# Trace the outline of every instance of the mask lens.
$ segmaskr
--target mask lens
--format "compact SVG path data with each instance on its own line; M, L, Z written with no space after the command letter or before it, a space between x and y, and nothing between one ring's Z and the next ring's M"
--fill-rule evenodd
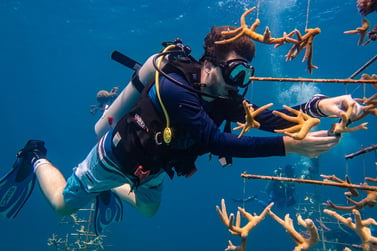
M229 78L233 83L235 85L239 87L245 87L251 82L249 78L253 76L254 74L254 68L246 63L241 61L241 62L235 65L231 70L229 74Z

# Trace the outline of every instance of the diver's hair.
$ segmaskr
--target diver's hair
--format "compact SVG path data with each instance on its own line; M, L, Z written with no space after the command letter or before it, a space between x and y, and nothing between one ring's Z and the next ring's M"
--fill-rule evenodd
M232 36L222 34L222 31L234 30L237 27L229 26L223 26L217 27L213 26L210 32L206 36L204 40L204 53L199 62L203 62L204 60L208 60L216 65L224 61L230 52L234 51L239 55L243 57L250 62L254 58L255 52L255 45L253 41L245 35L232 42L225 44L215 44L215 41L219 41L230 38Z

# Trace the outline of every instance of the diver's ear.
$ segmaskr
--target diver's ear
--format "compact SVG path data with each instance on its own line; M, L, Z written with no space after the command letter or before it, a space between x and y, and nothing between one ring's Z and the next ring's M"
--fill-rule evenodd
M215 67L210 61L206 60L205 60L203 65L203 69L205 73L209 74L213 69Z

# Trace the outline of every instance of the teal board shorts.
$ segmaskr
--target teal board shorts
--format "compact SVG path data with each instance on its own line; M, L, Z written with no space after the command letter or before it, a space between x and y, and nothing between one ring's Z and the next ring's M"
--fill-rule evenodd
M73 169L73 173L67 180L67 184L63 192L64 200L68 206L79 209L85 206L97 195L102 192L128 183L131 187L135 187L131 177L121 172L119 166L115 157L112 153L111 144L112 144L111 139L112 131L110 131L100 139L100 141L95 145L87 156L85 160L81 162L78 166ZM165 172L163 170L158 173L149 176L138 185L134 190L137 200L147 203L159 203L161 199L162 185L165 176Z

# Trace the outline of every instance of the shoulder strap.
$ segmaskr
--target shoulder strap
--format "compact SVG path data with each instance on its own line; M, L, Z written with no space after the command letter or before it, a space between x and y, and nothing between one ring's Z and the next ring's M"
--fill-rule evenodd
M181 57L177 58L169 59L168 63L164 66L162 70L166 73L178 73L183 74L184 78L195 88L198 88L200 85L200 75L201 67L200 63L191 56L190 55L186 57Z

